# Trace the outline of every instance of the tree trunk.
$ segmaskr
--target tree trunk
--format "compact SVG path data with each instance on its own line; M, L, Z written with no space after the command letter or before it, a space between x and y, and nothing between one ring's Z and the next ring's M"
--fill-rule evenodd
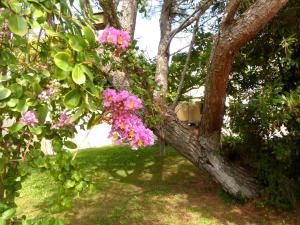
M122 3L122 17L120 18L123 30L127 31L133 38L134 34L136 24L136 20L138 5L138 1L136 0L123 0Z
M157 83L160 87L160 89L155 91L154 94L154 99L157 104L162 105L160 106L165 105L165 101L166 94L168 90L168 73L169 51L170 38L171 28L171 22L172 0L165 0L162 6L162 10L160 18L160 25L161 35L159 44L158 48L158 52L156 58L157 61L156 66L155 79Z
M181 154L199 168L206 170L216 181L222 185L223 189L233 195L248 198L252 198L258 194L260 188L255 178L244 168L226 161L219 155L219 151L220 134L223 118L227 84L235 53L258 33L267 23L285 4L289 0L258 0L253 3L246 12L242 14L238 20L234 18L240 2L240 0L230 0L225 12L220 31L215 40L209 63L205 94L204 113L201 123L200 137L194 137L190 129L176 119L176 116L172 110L167 110L167 106L161 105L168 88L167 78L168 72L169 45L172 37L171 26L171 14L172 0L164 0L160 19L161 35L157 57L157 65L155 77L157 81L162 87L160 91L154 93L155 102L164 107L162 111L165 113L166 122L155 131L158 137L163 138ZM115 87L121 87L124 82L112 79L111 81Z
M231 0L226 7L219 34L216 37L214 41L214 46L212 50L208 66L208 73L205 88L205 93L204 110L201 123L200 135L205 138L211 147L216 150L219 149L220 134L223 120L226 94L227 84L231 70L232 65L234 61L234 56L240 49L243 46L255 36L277 13L289 0L258 0L250 6L248 10L243 13L237 20L234 17L239 5L240 0Z
M250 174L248 170L238 165L232 164L224 160L218 153L218 152L211 148L210 145L205 138L200 138L200 140L191 134L191 128L177 120L172 110L167 112L167 121L164 127L165 140L181 154L197 167L205 170L219 183L220 183L224 190L233 195L245 198L253 198L259 193L260 187L255 177ZM159 131L155 133L159 135Z
M208 140L212 148L217 150L219 146L221 130L225 108L225 104L227 84L232 65L234 58L233 52L228 45L220 40L215 40L216 44L214 46L209 63L209 68L205 87L204 112L202 117L200 135ZM218 39L223 39L219 37L218 37Z

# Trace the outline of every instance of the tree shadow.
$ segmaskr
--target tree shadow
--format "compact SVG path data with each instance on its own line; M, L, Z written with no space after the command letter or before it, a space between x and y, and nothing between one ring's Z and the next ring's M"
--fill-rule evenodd
M80 154L77 160L86 171L93 171L95 176L94 182L97 192L93 194L88 194L80 199L75 199L73 209L60 215L72 224L80 225L137 224L184 224L188 225L197 224L234 224L238 225L253 224L300 224L300 216L295 212L282 212L268 207L256 208L253 201L242 205L235 202L225 202L220 196L220 186L214 182L208 174L199 170L168 147L166 157L160 158L158 150L154 147L134 152L125 147L121 147L117 150L109 149L96 155L94 150L89 150ZM39 207L44 208L49 206L48 202L53 196L44 200Z

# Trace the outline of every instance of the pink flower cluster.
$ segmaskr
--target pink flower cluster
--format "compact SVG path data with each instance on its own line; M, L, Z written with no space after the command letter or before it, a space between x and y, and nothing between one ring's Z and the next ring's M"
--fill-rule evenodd
M20 119L20 123L22 123L24 125L32 126L38 123L39 122L37 118L37 115L35 111L28 111L24 113L23 113L21 118Z
M44 89L38 96L39 99L43 101L48 101L52 98L50 97L53 97L56 92L55 89L51 88L46 88L48 89Z
M126 32L121 30L119 30L113 27L109 27L104 30L102 34L99 38L99 41L102 43L106 43L115 45L116 47L120 49L125 50L128 48L128 43L130 39L130 35Z
M69 116L67 116L66 112L63 112L60 116L59 121L57 123L53 124L52 128L54 129L58 129L62 127L67 126L72 124L71 119Z
M112 137L115 143L119 144L123 142L130 142L132 149L138 149L139 147L143 147L154 144L154 137L153 133L150 129L146 128L141 120L138 116L134 114L135 111L142 108L142 100L133 95L131 95L126 91L122 91L118 92L112 89L107 89L103 91L103 103L106 109L109 113L107 120L112 126L109 137Z
M44 90L38 95L38 98L43 101L46 102L48 101L55 96L55 94L59 88L60 87L60 83L56 80L51 80Z
M38 118L37 120L37 115L36 111L28 111L24 113L23 113L19 121L20 123L24 125L33 126L39 123ZM54 123L52 126L53 129L58 129L63 127L66 126L72 125L71 117L66 114L66 112L63 112L60 116L58 122Z

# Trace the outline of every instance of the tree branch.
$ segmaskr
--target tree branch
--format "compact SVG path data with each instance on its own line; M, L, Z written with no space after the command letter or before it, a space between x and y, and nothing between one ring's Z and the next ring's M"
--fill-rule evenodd
M190 64L191 56L192 51L193 47L195 41L198 28L199 20L199 16L198 19L196 21L193 31L193 33L189 48L187 55L187 56L183 70L181 74L180 83L179 83L176 96L175 101L174 101L172 106L174 107L177 105L178 101L182 94L182 90L184 85L185 76L186 76L189 64Z
M121 27L121 26L117 13L116 5L114 1L115 0L98 0L101 7L104 13L104 14L108 19L108 21L110 25L120 29Z
M212 50L208 65L208 74L205 87L205 94L204 111L201 123L201 135L207 139L211 144L215 143L215 149L219 149L218 143L220 139L220 133L222 125L225 106L227 84L234 59L235 54L265 26L289 0L258 0L250 6L248 10L241 15L240 18L229 25L217 35L214 41L214 46Z
M190 25L195 21L201 17L206 11L214 2L214 0L205 0L203 3L203 1L199 3L199 5L195 11L181 23L178 27L173 29L170 34L170 42L174 36L181 31Z
M162 6L160 18L159 23L160 21L160 30L161 34L159 43L158 50L156 57L157 62L156 64L155 79L160 87L160 90L155 90L154 92L154 96L155 102L160 104L162 103L158 103L164 101L166 94L168 90L168 73L169 51L170 39L171 25L171 21L172 5L174 0L164 0Z
M245 44L250 40L270 21L277 13L289 0L257 0L248 10L241 15L241 17L230 26L229 26L227 30L227 34L231 37L230 41L233 48L239 48Z
M226 27L227 25L232 23L234 19L234 17L238 8L243 0L230 0L225 9L225 12L222 21L222 27Z
M120 20L121 20L121 23L123 30L127 31L132 37L134 36L134 32L136 23L136 19L138 6L138 1L136 0L122 0L122 9L121 14L122 16Z

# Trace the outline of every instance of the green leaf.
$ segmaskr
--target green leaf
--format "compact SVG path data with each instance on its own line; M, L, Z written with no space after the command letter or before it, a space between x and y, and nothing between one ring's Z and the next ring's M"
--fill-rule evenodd
M81 101L81 97L80 93L76 90L72 90L66 94L64 99L64 103L65 105L68 109L72 109L79 105L80 101Z
M42 124L45 123L46 118L48 113L48 107L46 105L42 105L44 106L39 107L37 111L37 115L38 119Z
M0 212L2 212L8 208L8 205L7 205L2 202L0 202Z
M1 102L0 100L0 109L7 107L6 106L6 102Z
M20 123L16 123L12 125L9 130L10 130L11 133L15 133L21 130L24 126L24 125Z
M76 149L77 147L77 146L74 142L70 141L67 141L64 143L66 147L72 149Z
M12 54L12 52L7 49L2 49L0 53L0 65L4 66L8 65L15 64L18 62L17 58ZM8 78L7 76L6 78Z
M42 92L43 90L39 83L37 82L33 82L32 85L34 91L36 91L34 92L38 94Z
M93 74L88 67L82 64L81 65L81 70L87 75L90 80L93 80Z
M42 72L42 75L45 77L50 77L51 75L49 71L47 70L46 70Z
M22 225L33 225L27 220L23 220L22 223Z
M4 219L0 218L0 225L6 225L6 221Z
M5 16L3 15L4 13L0 15L0 26L1 28L5 20Z
M91 129L93 127L96 115L95 117L95 113L92 113L91 117L88 122L87 125L87 129Z
M75 171L72 175L72 179L76 180L77 182L81 180L82 179L82 175L77 171Z
M83 28L84 36L88 42L90 47L96 46L95 45L96 41L95 40L95 35L92 30L92 29L87 26L84 26Z
M78 109L73 115L71 118L72 123L73 122L80 118L83 114L84 112L85 114L85 104L81 104L81 105Z
M9 5L12 10L17 13L20 13L22 10L22 4L21 6L20 2L16 1L12 1L8 3L10 4Z
M58 67L64 71L72 71L73 67L72 59L71 55L67 54L69 53L64 52L61 52L57 53L54 57L54 61L57 67Z
M54 73L55 78L59 80L64 80L70 75L70 71L64 71L60 69L57 67L56 66Z
M16 212L16 208L12 208L10 209L9 209L4 212L3 213L1 218L5 220L9 220L10 219L14 216Z
M45 162L45 158L41 157L34 159L34 164L39 168L46 168L47 167L47 163Z
M58 152L61 151L62 147L62 144L60 139L56 138L55 137L52 141L52 146L54 150L54 151Z
M84 39L78 36L72 36L72 37L68 39L70 40L68 42L72 49L79 52L84 50L87 46L87 44Z
M65 222L63 220L59 219L60 220L57 220L55 225L65 225Z
M76 185L75 181L71 180L67 180L64 185L64 187L68 189L74 187Z
M19 101L14 109L15 110L19 112L24 112L28 109L28 105L27 105L25 100L22 99L20 100Z
M43 130L42 131L42 127L38 126L33 126L35 127L31 127L29 128L32 133L36 135L40 135L41 134Z
M84 188L83 182L80 182L77 186L76 184L75 190L79 192L81 192Z
M23 94L23 87L20 85L16 83L14 83L9 87L12 92L12 96L16 98L20 98Z
M5 167L6 166L8 161L7 157L3 158L0 158L0 174L1 174L5 171L3 171ZM3 211L5 210L0 210Z
M68 208L67 209L72 207L72 199L68 198L65 197L61 203L64 208Z
M18 15L13 15L8 18L8 25L11 32L20 36L22 36L28 33L28 26L25 19L22 17Z
M48 36L57 37L61 37L61 35L53 30L51 27L46 24L42 24L41 26L43 27L45 31ZM42 20L43 22L43 19Z
M40 10L36 8L34 8L34 10L32 14L33 17L35 18L46 17L46 13L41 10Z
M82 64L79 64L75 65L75 66L72 71L72 78L75 83L80 85L81 84L85 83L86 79L85 73L84 72L82 68L83 66Z
M10 99L7 103L7 106L10 107L15 107L17 104L19 100L14 98Z
M51 206L50 211L52 213L57 213L62 211L62 209L60 205L59 204L55 204Z
M11 94L11 90L7 88L3 87L0 87L0 100L2 100L8 98Z
M87 92L84 99L85 100L86 108L90 110L88 111L95 112L97 109L97 107L95 103L92 98L89 98L89 94Z

